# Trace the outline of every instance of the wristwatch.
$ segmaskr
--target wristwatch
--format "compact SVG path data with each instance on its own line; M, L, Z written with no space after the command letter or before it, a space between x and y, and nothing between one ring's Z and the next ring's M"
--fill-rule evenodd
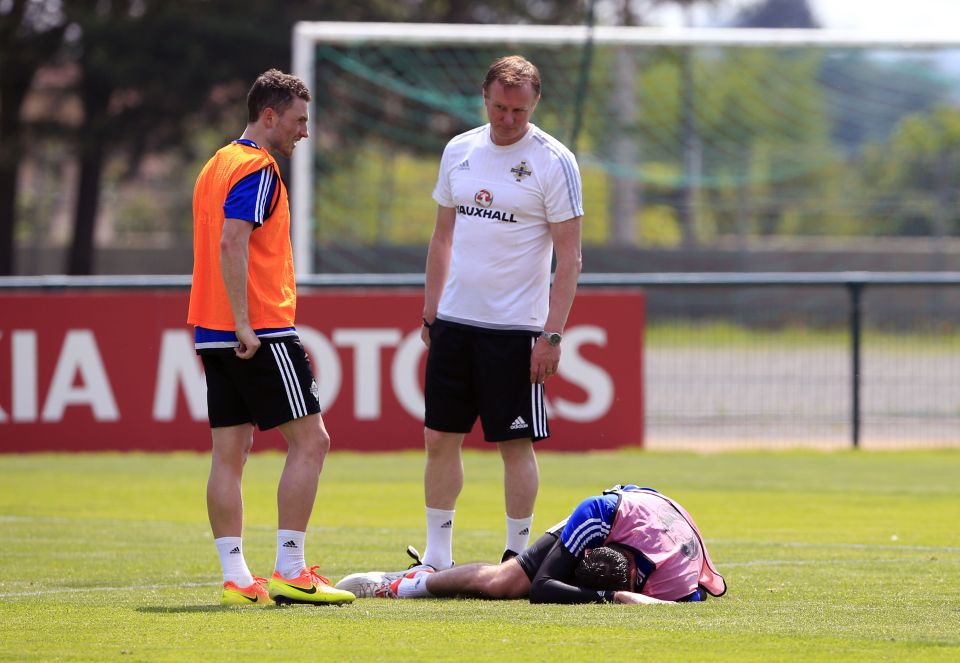
M554 332L542 331L541 336L552 346L556 346L560 345L562 339L562 335L558 332Z

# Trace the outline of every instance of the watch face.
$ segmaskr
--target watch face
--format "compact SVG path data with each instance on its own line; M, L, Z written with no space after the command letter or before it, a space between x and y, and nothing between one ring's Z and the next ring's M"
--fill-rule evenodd
M544 333L545 338L549 344L555 346L560 344L562 337L559 333Z

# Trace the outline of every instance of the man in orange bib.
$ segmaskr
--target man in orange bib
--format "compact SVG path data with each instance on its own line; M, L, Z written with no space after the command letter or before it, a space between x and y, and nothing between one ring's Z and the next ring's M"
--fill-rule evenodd
M188 320L195 328L195 344L206 373L208 414L212 432L212 464L207 486L208 513L223 572L222 605L242 605L276 603L340 604L352 602L354 594L331 587L326 579L305 563L304 539L330 439L321 416L316 381L295 328L296 290L290 232L290 214L287 194L273 153L289 158L299 140L308 136L308 90L300 78L272 69L257 77L247 96L249 122L241 137L218 151L200 171L194 190L194 265ZM263 430L278 427L289 447L278 489L278 525L276 566L270 581L252 575L243 556L241 479L245 462L252 446L254 425Z

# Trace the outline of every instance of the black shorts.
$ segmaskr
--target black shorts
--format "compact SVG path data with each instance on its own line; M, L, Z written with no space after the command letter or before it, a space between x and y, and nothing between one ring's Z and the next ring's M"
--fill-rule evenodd
M530 356L537 335L528 332L500 333L436 320L429 329L430 343L426 367L425 392L425 427L442 432L469 433L479 415L486 441L495 442L524 438L539 440L549 436L543 385L530 383Z
M240 359L230 350L205 351L200 354L206 374L208 415L211 428L231 426L247 423L256 424L260 430L266 430L307 415L319 413L318 388L311 369L310 362L300 341L296 339L279 339L275 341L265 340L251 359Z
M519 564L532 583L538 571L551 549L559 543L559 533L547 532L514 558Z

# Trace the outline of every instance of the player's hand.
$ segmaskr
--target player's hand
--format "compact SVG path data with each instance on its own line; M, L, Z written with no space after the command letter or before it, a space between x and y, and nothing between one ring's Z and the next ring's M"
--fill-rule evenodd
M425 347L429 349L430 345L430 329L425 325L421 327L421 334L420 334L422 342L424 343Z
M249 326L237 330L236 334L240 345L235 350L236 356L241 359L248 359L254 356L260 347L261 343L259 338Z
M535 343L531 354L530 373L530 380L532 384L542 384L549 378L556 374L559 364L561 351L560 346L553 346L548 343L541 336Z
M638 593L627 591L616 591L614 594L614 602L622 604L658 604L669 603L671 602L658 599Z

